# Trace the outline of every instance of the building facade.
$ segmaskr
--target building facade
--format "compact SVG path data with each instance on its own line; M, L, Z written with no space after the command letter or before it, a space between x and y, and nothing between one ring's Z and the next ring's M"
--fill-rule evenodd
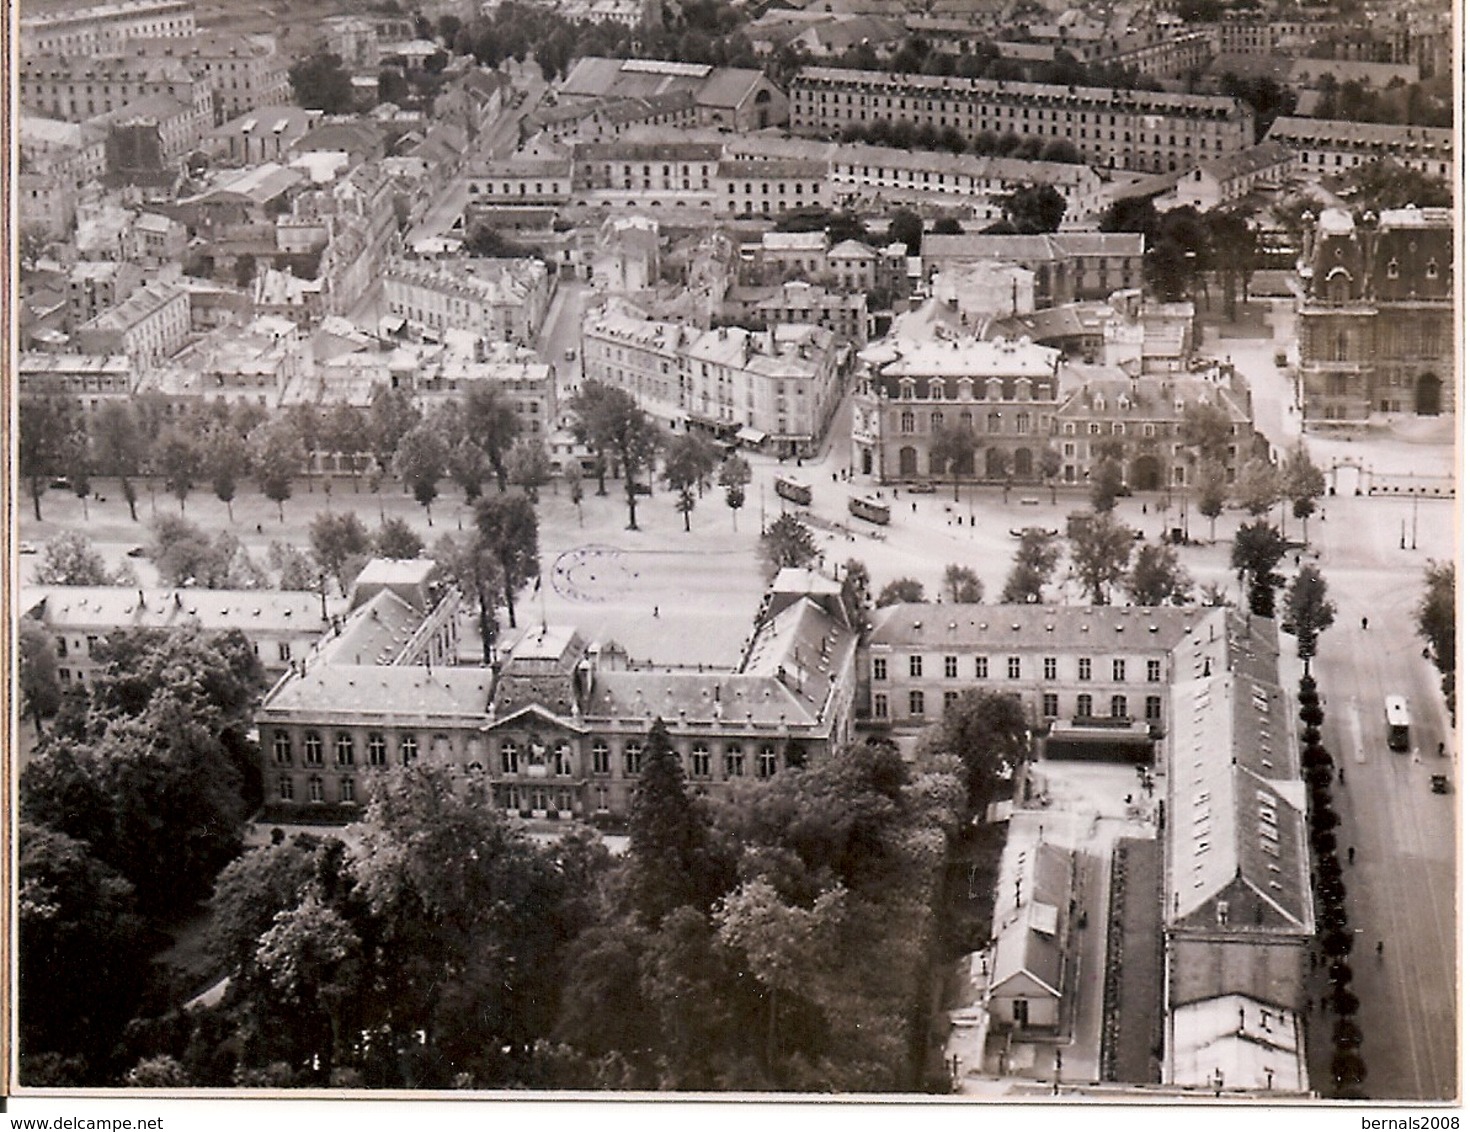
M959 462L958 478L964 481L1039 480L1041 472L1040 453L1049 444L1058 403L1060 351L1025 341L937 340L914 343L889 338L864 350L862 369L853 403L852 464L854 472L886 484L897 481L946 482L956 478L946 461L930 447L942 431L957 429L972 433L975 445L970 457Z
M790 94L793 131L831 133L851 125L881 120L957 130L968 140L982 133L1072 141L1088 163L1098 167L1160 172L1188 167L1201 160L1245 148L1253 143L1253 114L1243 102L1226 97L948 77L889 74L885 72L805 67L793 78Z
M77 343L83 352L109 355L126 354L140 371L155 367L177 352L186 343L190 330L190 299L188 291L174 284L153 282L140 287L121 303L103 312L79 327L76 333Z
M1345 172L1365 163L1388 160L1431 176L1448 179L1454 175L1455 151L1454 129L1379 124L1280 116L1272 124L1265 140L1283 145L1297 154L1299 174L1323 177Z
M874 726L910 731L936 723L962 692L975 688L1018 696L1034 733L1041 734L1057 723L1116 728L1142 722L1156 738L1167 733L1171 722L1170 685L1183 673L1174 649L1200 631L1223 633L1224 609L1013 605L943 605L911 603L885 607L870 614L872 628L859 655L859 717Z
M925 233L920 252L926 277L938 270L994 261L1017 263L1035 274L1034 300L1038 309L1088 299L1106 299L1116 291L1142 288L1144 240L1140 233L1057 233L1036 235L948 234Z
M388 261L383 277L385 302L389 313L411 320L427 330L441 333L449 329L468 331L489 342L513 342L524 345L534 345L555 285L545 263L533 258L503 260L473 259L444 264L393 258Z
M1306 421L1364 421L1374 413L1435 415L1454 410L1454 229L1451 209L1385 209L1374 225L1358 224L1348 212L1327 208L1308 231L1303 256L1303 294L1297 305L1300 399Z
M831 331L809 324L776 325L761 332L730 325L705 331L684 324L647 319L634 309L611 308L589 314L583 323L583 377L627 390L644 409L676 429L701 429L725 435L743 430L752 443L767 444L781 453L810 454L820 443L843 394L847 354Z
M213 83L181 59L158 57L63 55L40 55L22 57L18 81L20 105L29 112L71 122L80 122L113 112L144 98L163 94L189 107L204 130L214 123Z
M117 52L136 39L165 37L184 41L196 33L194 0L127 0L123 2L26 14L18 20L23 55L57 54L83 57Z
M846 743L851 737L855 636L835 610L833 594L773 594L763 608L752 641L734 670L629 665L617 646L593 644L567 625L532 628L487 667L443 668L411 659L413 650L365 652L352 642L371 626L360 616L348 617L339 643L278 683L257 712L269 811L282 815L336 806L345 818L366 799L372 777L387 767L426 759L451 768L465 783L481 783L497 806L517 816L594 819L627 816L653 720L664 720L693 791L715 795L746 779L763 778Z

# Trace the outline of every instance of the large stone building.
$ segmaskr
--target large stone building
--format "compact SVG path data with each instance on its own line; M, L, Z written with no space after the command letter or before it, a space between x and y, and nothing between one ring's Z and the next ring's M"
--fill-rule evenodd
M831 331L812 325L778 324L760 332L730 325L705 331L680 323L648 319L635 309L614 307L589 314L583 325L583 377L621 388L633 394L643 408L675 429L700 429L723 435L741 434L751 444L766 444L780 453L810 454L820 443L842 396L847 353Z
M238 630L246 636L268 677L276 680L307 655L332 627L332 618L342 612L342 602L313 592L261 590L239 591L126 587L26 586L21 595L20 615L42 624L52 635L58 662L57 676L62 684L87 683L96 667L95 650L112 633L124 630L194 628L210 633Z
M585 55L575 63L556 93L560 103L617 98L648 98L687 90L693 97L698 125L743 132L784 125L788 116L787 98L761 71L647 59L618 59Z
M880 120L956 130L967 139L986 133L1072 141L1088 163L1099 167L1161 172L1192 166L1202 159L1239 150L1253 144L1253 112L1243 103L1230 97L888 73L807 66L796 75L791 86L791 122L794 132L831 133L851 125Z
M950 234L925 233L920 252L926 276L944 268L993 261L1013 262L1035 273L1035 306L1046 307L1089 299L1105 299L1115 292L1142 287L1144 240L1140 233L1058 232L1038 235Z
M1223 632L1197 632L1176 650L1171 735L1166 750L1163 919L1164 947L1164 1020L1162 1078L1169 1085L1292 1092L1307 1090L1305 1028L1309 1006L1305 958L1315 934L1304 790L1294 731L1295 704L1279 684L1277 627L1269 620L1222 610Z
M371 778L385 767L427 759L450 767L467 781L486 782L497 806L523 816L594 819L626 816L653 720L664 720L694 791L714 793L748 778L763 778L848 742L851 736L855 635L845 621L835 582L791 572L775 581L744 654L732 670L630 664L616 644L590 642L571 626L532 626L488 667L442 668L425 651L452 624L429 599L415 603L398 594L353 595L357 608L323 649L274 688L257 713L269 808L281 816L336 806L344 817L366 798Z
M175 39L144 39L129 44L129 53L138 56L181 58L213 85L215 119L208 124L213 127L242 114L288 104L291 96L287 58L279 52L273 36L249 36L227 33L195 34L183 44Z
M1345 211L1327 208L1307 234L1302 262L1304 290L1297 309L1301 403L1306 421L1363 421L1375 413L1437 414L1454 408L1454 214L1447 208L1409 208L1384 211L1375 222L1358 223Z
M184 104L196 115L202 131L215 123L213 82L181 58L130 56L48 55L41 54L22 57L18 81L20 105L29 112L78 123L116 110L142 99L163 94Z
M900 480L930 482L954 479L948 466L930 447L944 428L971 431L976 441L972 457L961 461L957 476L964 481L1016 479L1027 483L1040 477L1040 453L1049 443L1059 399L1059 350L1024 341L960 339L913 342L891 337L871 346L860 356L865 365L853 403L852 471L885 484Z
M1265 137L1268 142L1280 143L1296 153L1298 174L1324 177L1346 172L1362 164L1387 160L1432 176L1447 179L1453 176L1455 159L1455 133L1454 129L1289 117L1277 117Z
M188 39L195 34L195 0L125 0L121 2L86 7L29 12L19 18L20 39L23 55L56 54L82 57L112 53L124 48L134 40L144 38Z
M184 345L190 331L190 295L183 287L171 283L153 282L141 286L119 304L104 311L79 327L76 332L77 344L83 352L108 355L126 354L140 371L155 367L174 354Z
M1192 406L1207 405L1219 410L1230 422L1231 434L1225 466L1227 483L1234 483L1240 468L1255 454L1250 395L1243 382L1210 379L1194 374L1130 377L1116 371L1091 372L1083 382L1068 393L1056 409L1055 445L1061 454L1061 480L1067 484L1083 481L1105 453L1119 453L1125 482L1134 490L1190 489L1199 475L1197 451L1183 442L1185 421Z
M1175 649L1192 636L1223 634L1224 609L1013 605L943 605L912 603L884 607L871 614L872 627L860 653L858 716L877 726L911 732L938 721L962 692L976 688L1018 696L1033 730L1039 736L1060 723L1056 734L1075 739L1075 728L1100 728L1106 736L1126 735L1128 725L1143 725L1130 734L1141 743L1168 733L1171 715L1170 689L1180 671Z
M388 311L436 334L451 329L468 331L488 342L513 342L527 346L535 343L555 285L545 263L538 259L471 259L442 264L395 258L388 262L384 275L384 297Z

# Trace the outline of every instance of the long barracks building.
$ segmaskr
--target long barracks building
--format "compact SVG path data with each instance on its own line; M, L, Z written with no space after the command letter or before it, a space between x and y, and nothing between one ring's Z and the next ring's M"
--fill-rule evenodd
M793 78L790 93L792 131L799 133L836 132L847 126L882 120L957 129L967 140L983 133L1072 141L1086 162L1100 167L1160 172L1189 168L1201 161L1253 145L1253 114L1245 103L1230 97L979 79L901 74L807 66Z

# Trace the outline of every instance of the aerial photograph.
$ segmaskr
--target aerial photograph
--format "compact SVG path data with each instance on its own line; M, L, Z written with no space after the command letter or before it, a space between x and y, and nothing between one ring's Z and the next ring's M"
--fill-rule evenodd
M1178 1104L1440 1109L1462 1101L1457 633L1457 34L1450 0L22 0L14 19L7 598L9 1016L2 1096L897 1100L968 1107Z

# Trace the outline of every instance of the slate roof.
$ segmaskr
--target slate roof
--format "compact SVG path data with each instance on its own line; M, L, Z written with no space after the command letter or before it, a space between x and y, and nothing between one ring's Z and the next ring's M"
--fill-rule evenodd
M328 723L338 718L352 722L380 722L386 725L483 718L489 699L493 675L489 668L428 668L421 666L360 666L322 663L307 669L306 674L286 677L257 713L264 723L301 712L310 720Z
M305 591L225 590L123 586L95 587L57 586L25 586L22 591L22 612L38 615L47 625L81 628L167 628L195 624L209 632L237 629L245 631L325 631L320 594ZM328 613L341 609L341 600L327 600Z
M1055 644L1057 651L1085 652L1095 650L1105 652L1171 650L1205 619L1207 611L1195 608L1058 606L1025 604L968 606L902 603L873 611L869 645L889 648L1000 647L1016 642Z

